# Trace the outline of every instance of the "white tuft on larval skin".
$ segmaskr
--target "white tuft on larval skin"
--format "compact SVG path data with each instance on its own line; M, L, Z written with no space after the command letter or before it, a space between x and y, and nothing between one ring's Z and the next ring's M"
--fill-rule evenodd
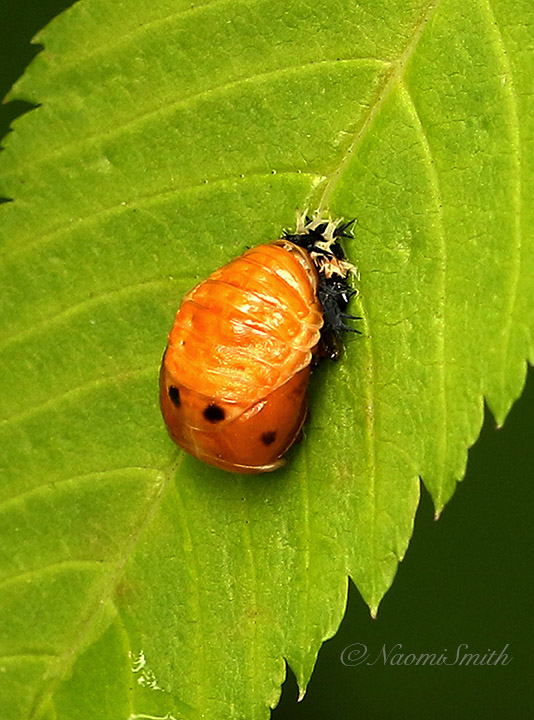
M326 252L332 253L330 248L337 240L334 235L335 231L343 221L343 218L332 220L330 216L322 213L318 211L314 213L313 218L307 223L309 209L307 208L301 213L297 211L296 235L306 234L327 222L327 226L322 234L325 240L315 242L315 247ZM359 273L356 267L351 263L345 260L328 260L319 254L311 252L311 256L318 268L324 272L326 277L331 277L334 273L346 277L350 272L359 280Z

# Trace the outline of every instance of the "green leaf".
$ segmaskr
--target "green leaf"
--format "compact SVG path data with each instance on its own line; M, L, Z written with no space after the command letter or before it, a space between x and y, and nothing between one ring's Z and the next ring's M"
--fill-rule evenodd
M478 438L485 397L500 425L524 384L527 358L533 361L534 253L532 76L534 71L534 10L531 2L435 0L360 0L203 2L82 0L53 22L38 38L44 47L12 94L41 106L18 120L0 158L0 192L14 200L0 207L1 365L4 379L0 427L0 691L5 719L74 720L91 717L265 718L278 699L287 659L304 692L321 642L335 633L344 611L349 574L375 614L410 540L422 476L439 514L464 472L467 448ZM181 453L167 437L157 406L158 366L180 296L207 274L251 245L277 238L305 206L356 219L356 236L346 249L358 267L363 337L349 340L342 361L323 365L311 381L311 415L303 442L290 452L286 468L264 477L237 477L208 468Z

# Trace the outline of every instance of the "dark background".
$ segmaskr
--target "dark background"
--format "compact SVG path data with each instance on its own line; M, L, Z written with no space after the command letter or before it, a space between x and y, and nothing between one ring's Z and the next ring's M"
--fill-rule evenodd
M319 719L325 717L404 720L455 718L515 719L534 718L534 632L532 619L534 591L532 567L534 476L534 374L531 370L525 392L513 409L503 429L496 432L492 417L488 413L481 437L470 453L467 475L438 523L433 521L433 507L424 489L411 545L393 586L383 602L377 620L372 620L356 589L351 585L347 614L336 637L323 646L305 701L296 706L297 686L290 671L279 707L273 712L273 720ZM0 0L0 94L2 98L38 50L29 44L31 37L57 14L73 3L68 0L18 0L7 5L7 0ZM445 653L451 663L461 643L474 653L499 652L507 645L506 653L511 660L507 666L400 666L383 663L382 649L391 654L399 643L398 653ZM366 645L373 665L344 666L339 659L344 648L357 642ZM13 118L32 107L19 101L0 106L0 137L6 133Z

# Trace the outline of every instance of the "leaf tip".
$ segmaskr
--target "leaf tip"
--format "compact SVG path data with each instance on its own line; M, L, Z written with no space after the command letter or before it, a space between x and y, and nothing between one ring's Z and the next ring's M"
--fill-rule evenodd
M298 702L300 703L304 698L306 694L307 690L306 687L299 687L299 693L297 701Z

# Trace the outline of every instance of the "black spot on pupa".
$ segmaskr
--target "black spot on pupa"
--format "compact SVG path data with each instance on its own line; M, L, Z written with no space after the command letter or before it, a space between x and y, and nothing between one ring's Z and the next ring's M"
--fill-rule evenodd
M168 391L169 397L174 405L177 407L180 407L180 396L179 389L175 386L170 386Z
M266 431L268 432L264 432L261 436L261 440L264 445L268 446L272 444L275 440L276 438L276 431Z
M204 408L203 414L206 420L213 423L221 421L225 418L225 414L224 409L215 403L211 403Z

